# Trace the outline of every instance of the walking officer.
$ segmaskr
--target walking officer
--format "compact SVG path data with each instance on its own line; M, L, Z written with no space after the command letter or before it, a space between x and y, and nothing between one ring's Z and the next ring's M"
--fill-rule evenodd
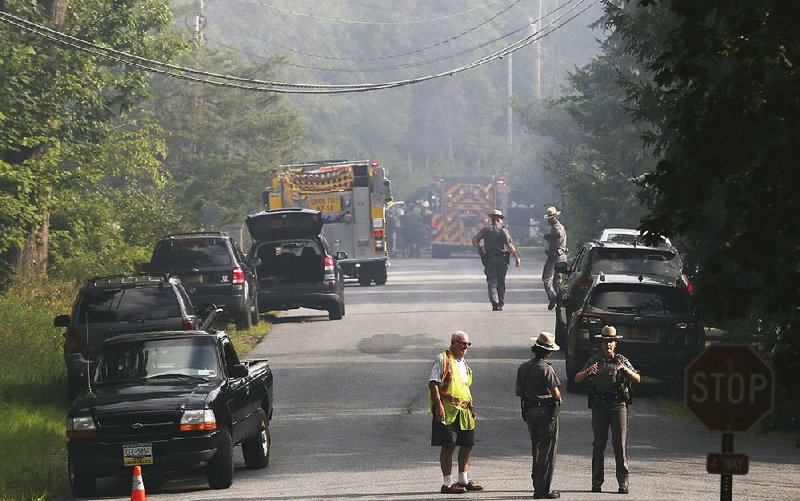
M522 416L527 425L531 442L532 464L531 474L534 490L534 499L556 499L560 497L560 492L550 490L554 469L558 437L558 413L561 403L560 381L551 365L546 361L554 351L559 350L559 346L555 342L555 336L548 332L541 332L539 336L530 338L534 358L520 365L517 373L516 388L516 395L521 397Z
M542 279L545 291L549 300L548 309L553 310L557 303L557 292L559 288L561 279L561 275L554 272L555 262L562 262L566 261L567 246L567 236L564 226L559 222L558 217L562 212L553 207L549 207L544 216L550 226L550 231L543 236L547 244L546 249L546 261L543 268Z
M592 463L592 492L601 492L604 479L604 454L610 426L616 466L616 476L618 481L620 494L629 494L629 479L626 448L628 417L627 407L631 400L630 381L640 383L641 377L625 356L615 353L617 340L623 337L616 334L616 328L607 324L595 338L600 340L602 352L589 358L582 370L575 375L574 381L580 383L588 379L591 386L589 394L589 405L592 411L593 446Z
M493 311L501 311L504 304L505 282L509 261L509 252L514 256L516 267L520 267L520 258L509 233L503 226L503 213L498 209L494 209L487 214L491 220L491 225L483 228L473 237L472 244L478 251L481 256L488 287L489 299L492 305Z

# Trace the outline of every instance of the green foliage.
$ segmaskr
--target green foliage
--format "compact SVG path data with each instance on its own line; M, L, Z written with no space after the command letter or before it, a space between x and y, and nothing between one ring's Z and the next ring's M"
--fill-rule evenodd
M261 192L269 184L269 170L294 155L303 133L297 115L285 106L276 94L245 92L177 82L170 79L159 79L153 84L157 94L153 104L153 113L166 132L166 144L169 153L164 162L172 177L168 187L188 220L195 226L218 226L226 223L243 222L246 215L261 208ZM199 68L209 68L216 72L263 78L269 78L274 63L248 67L240 62L230 53L198 49L181 60L184 65Z
M627 42L627 48L653 73L653 80L629 89L630 99L638 109L638 116L653 125L649 138L661 158L655 168L642 178L642 197L650 211L643 221L645 230L684 237L692 264L700 271L695 280L698 301L710 317L720 321L732 318L779 316L797 339L800 268L800 229L796 216L800 208L796 179L797 154L800 144L796 131L800 125L800 86L797 5L776 0L725 2L721 5L705 2L642 2L611 10L611 21ZM644 42L641 26L651 19L669 20L669 29L656 30L658 43Z

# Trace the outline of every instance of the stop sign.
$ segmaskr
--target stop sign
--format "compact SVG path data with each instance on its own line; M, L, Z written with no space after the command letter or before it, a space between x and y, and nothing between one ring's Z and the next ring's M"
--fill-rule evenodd
M685 381L685 403L710 430L730 432L747 430L772 409L773 403L773 372L749 346L712 346L687 366Z

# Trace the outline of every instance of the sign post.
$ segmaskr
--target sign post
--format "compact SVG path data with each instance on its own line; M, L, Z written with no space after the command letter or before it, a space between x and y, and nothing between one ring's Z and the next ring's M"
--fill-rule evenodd
M732 501L733 474L746 474L749 467L748 456L734 454L734 432L748 430L766 414L771 411L773 404L773 372L749 346L712 346L686 367L685 379L685 403L710 430L722 431L722 454L709 453L707 460L707 472L721 474L720 487L720 501Z

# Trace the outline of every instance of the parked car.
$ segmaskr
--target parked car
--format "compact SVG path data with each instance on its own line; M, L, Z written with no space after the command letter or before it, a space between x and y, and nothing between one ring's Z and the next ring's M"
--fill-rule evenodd
M620 228L607 228L602 230L595 240L599 242L609 242L629 244L642 244L642 236L640 231L636 229ZM660 239L664 246L672 247L671 241L666 237L661 237Z
M69 479L73 496L85 496L94 493L97 478L130 473L130 466L141 465L146 476L164 481L169 473L203 467L210 487L214 489L226 489L232 484L234 469L233 446L240 443L247 468L263 468L269 463L270 443L269 423L273 407L273 375L265 360L243 365L225 332L184 331L127 334L108 339L99 350L90 390L76 399L68 410L66 426Z
M600 349L594 337L606 325L613 325L623 337L619 343L618 351L630 359L636 368L646 375L658 378L681 378L685 367L704 349L704 333L702 324L696 316L688 289L669 277L601 273L592 283L583 301L576 309L568 326L565 354L566 361L567 389L574 392L578 386L574 381L575 374L579 371L591 355Z
M198 327L200 319L180 279L163 274L137 274L91 277L78 293L74 302L71 315L63 314L54 318L54 327L65 327L64 358L67 370L68 394L71 401L86 388L88 371L98 347L108 338L122 333L170 330L193 330Z
M347 258L346 253L340 252L334 257L326 240L321 234L323 220L320 211L297 208L287 208L263 211L246 217L246 222L253 241L249 254L254 263L259 288L258 301L260 310L285 310L303 307L327 311L330 320L340 320L345 313L344 279L337 260Z
M622 273L665 277L682 284L691 291L691 284L682 271L682 262L677 250L670 246L651 247L636 243L618 243L593 240L583 244L574 258L568 263L556 263L556 272L562 274L562 281L558 293L556 309L555 332L558 341L564 341L567 325L577 305L581 303L592 282L601 272L607 274Z
M234 239L222 232L198 232L169 235L161 239L155 246L149 266L150 271L165 272L179 276L182 280L193 301L197 305L212 304L223 309L227 317L233 320L239 329L248 329L259 323L259 313L257 300L258 286L253 268Z

